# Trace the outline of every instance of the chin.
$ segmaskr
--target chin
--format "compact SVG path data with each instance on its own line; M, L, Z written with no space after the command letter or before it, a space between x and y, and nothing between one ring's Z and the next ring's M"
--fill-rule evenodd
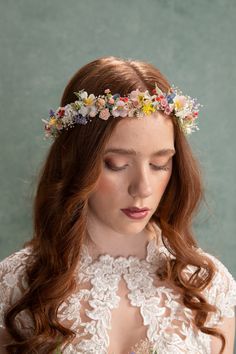
M134 224L125 226L121 228L117 228L119 229L117 231L122 234L130 235L131 236L135 234L138 234L144 230L147 225L147 222L141 222Z

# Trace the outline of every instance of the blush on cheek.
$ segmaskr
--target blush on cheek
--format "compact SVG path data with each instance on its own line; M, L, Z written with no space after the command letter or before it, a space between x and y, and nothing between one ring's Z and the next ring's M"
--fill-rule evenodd
M98 182L96 189L99 193L105 193L103 194L113 193L118 190L118 188L114 182L110 179L105 177L101 177Z
M171 175L171 170L160 182L159 186L159 190L161 193L162 194L163 194L169 182Z

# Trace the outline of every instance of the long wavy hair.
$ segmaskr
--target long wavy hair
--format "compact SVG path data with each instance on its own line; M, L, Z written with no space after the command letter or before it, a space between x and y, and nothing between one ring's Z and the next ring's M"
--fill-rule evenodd
M5 319L6 328L14 341L6 347L9 353L32 353L36 352L51 353L57 348L58 342L65 345L74 339L75 333L60 323L57 316L59 306L76 288L74 273L79 261L81 246L86 237L86 228L88 200L95 187L102 169L102 153L116 125L122 118L105 120L95 119L86 125L77 125L73 129L65 130L53 141L39 175L33 208L33 238L23 246L31 246L35 255L35 261L27 268L28 288L19 301L6 312ZM161 277L173 283L180 291L184 305L193 310L195 324L200 331L220 338L222 342L221 354L225 346L225 336L218 330L204 325L210 312L215 312L216 308L207 302L201 291L210 284L216 270L211 260L197 251L197 244L191 228L193 218L204 196L199 165L184 135L180 130L174 118L170 116L173 122L176 153L173 158L173 167L171 177L159 204L150 221L158 224L162 231L162 241L175 257L167 262L166 268ZM136 89L152 91L155 81L165 93L170 88L170 84L160 71L150 63L110 56L97 59L83 66L71 79L67 85L62 96L60 105L63 106L76 100L74 92L83 89L96 95L103 94L106 88L110 88L111 92L125 95ZM34 322L34 333L28 338L17 326L16 316L23 310L28 311ZM183 271L189 264L197 268L194 274L188 279L183 275Z

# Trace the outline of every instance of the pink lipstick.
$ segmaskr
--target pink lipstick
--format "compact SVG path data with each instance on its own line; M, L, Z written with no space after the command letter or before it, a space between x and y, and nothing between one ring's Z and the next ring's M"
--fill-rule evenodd
M149 210L148 208L142 208L140 209L136 207L132 207L132 208L125 209L121 209L129 218L136 219L141 219L145 218L148 214Z

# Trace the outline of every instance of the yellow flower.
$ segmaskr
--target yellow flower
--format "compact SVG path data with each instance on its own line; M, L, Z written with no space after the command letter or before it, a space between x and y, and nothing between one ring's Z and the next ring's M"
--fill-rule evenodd
M184 106L180 103L182 102L176 101L175 104L175 109L177 110L181 110L182 106Z
M56 119L55 118L51 118L49 122L49 126L50 124L51 126L56 124Z
M175 110L182 110L184 107L186 103L186 98L183 96L178 96L176 97L175 97L173 101L174 101L174 104Z
M91 98L86 98L88 99L84 99L84 103L87 105L91 105L93 103L93 99Z
M84 104L88 106L92 105L94 103L95 97L93 94L91 94L87 97L84 97L83 100Z
M155 109L152 105L152 103L145 103L142 108L142 112L143 110L144 114L149 115L153 112L155 112Z
M144 95L140 95L139 93L138 98L138 102L142 104L144 103Z

